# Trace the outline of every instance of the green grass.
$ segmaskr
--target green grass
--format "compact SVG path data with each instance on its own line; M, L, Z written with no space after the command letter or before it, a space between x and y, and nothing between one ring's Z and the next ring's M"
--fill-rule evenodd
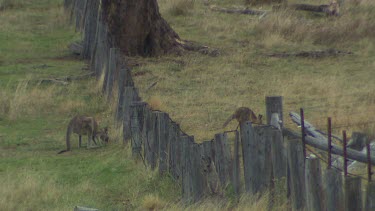
M363 1L358 5L347 3L341 10L342 16L335 18L299 11L283 11L273 13L260 20L257 16L225 14L212 11L197 1L190 14L177 16L170 12L170 0L159 1L162 15L182 38L199 42L210 47L219 49L222 54L216 58L196 53L188 53L183 56L171 56L158 59L143 59L140 63L145 64L134 68L134 72L145 72L146 74L136 76L135 80L145 100L158 99L159 108L171 114L172 118L177 121L188 134L194 135L197 141L212 139L215 133L223 131L221 125L230 114L239 106L251 107L255 112L265 114L265 96L283 95L285 112L297 111L304 106L307 119L321 129L326 130L326 117L331 116L335 125L354 125L334 130L336 134L341 134L341 130L354 131L374 131L374 123L367 125L359 125L365 122L373 121L370 114L375 113L374 107L375 55L374 12L375 8L371 1ZM293 52L317 50L323 50L332 48L355 53L351 55L318 59L294 58L270 58L267 54L278 52ZM241 1L209 1L213 4L223 7L243 6ZM153 81L158 81L157 86L147 92L144 91ZM284 120L288 127L294 127L286 116ZM236 122L228 126L235 129ZM310 1L314 4L325 2ZM270 9L269 5L261 9Z
M156 173L145 169L142 165L131 160L129 150L116 141L117 131L113 126L111 104L105 102L104 98L100 96L96 79L91 79L73 82L66 86L50 84L37 85L38 80L87 73L81 68L88 67L86 63L71 55L67 48L68 44L80 38L80 34L75 33L73 27L69 25L60 0L48 1L20 1L13 1L12 6L0 11L0 101L0 184L0 210L71 210L77 205L98 208L102 210L132 210L141 207L145 195L155 195L165 202L176 201L179 197L179 188L169 177L161 178ZM73 141L73 151L60 155L56 153L65 148L65 133L68 122L75 114L86 114L95 116L102 126L109 125L114 141L108 146L94 150L78 149L78 141ZM83 137L84 145L87 137Z
M224 14L212 11L200 1L189 1L188 5L181 4L180 0L159 0L161 14L183 39L191 40L219 49L221 54L216 58L194 52L188 52L182 56L170 55L158 58L128 58L143 65L133 68L134 78L143 98L156 108L168 112L188 134L194 135L198 142L213 138L215 133L222 132L221 124L239 106L249 106L258 113L265 113L264 97L272 95L284 95L284 112L295 111L304 106L307 119L324 130L327 116L332 116L334 125L353 125L343 128L349 131L374 131L374 124L361 125L357 124L372 121L372 116L375 112L375 45L374 32L375 26L374 5L371 0L364 0L358 5L348 3L342 10L342 16L338 18L328 18L321 15L302 12L282 11L270 15L260 20L255 16ZM63 0L18 0L14 1L0 0L0 101L0 204L0 210L71 210L76 205L93 207L105 210L124 210L159 208L182 210L184 206L180 201L180 188L168 177L160 178L157 173L146 170L142 164L131 161L129 148L120 146L121 133L113 127L113 106L100 95L100 84L93 79L73 82L66 86L50 84L36 85L39 79L83 74L86 63L71 55L67 49L68 44L81 38L81 34L75 33L62 7ZM95 150L77 149L77 142L73 142L73 151L60 155L55 154L65 148L65 130L70 118L77 114L87 114L95 116L102 126L110 126L111 137L115 140L109 145ZM242 210L261 210L267 207L267 195L258 200L253 196L243 196L238 204L234 203L230 191L226 192L227 199L214 198L186 208L193 210L233 209ZM295 52L305 50L321 50L335 48L355 53L347 56L319 59L287 58L269 58L267 54L277 52ZM213 0L209 3L224 7L243 6L243 0L225 1ZM159 81L155 87L146 92L146 88L155 81ZM279 210L288 210L281 198ZM294 126L285 118L286 127ZM336 128L335 133L340 135L342 128ZM228 128L234 128L237 124L233 122ZM259 9L270 9L269 5Z

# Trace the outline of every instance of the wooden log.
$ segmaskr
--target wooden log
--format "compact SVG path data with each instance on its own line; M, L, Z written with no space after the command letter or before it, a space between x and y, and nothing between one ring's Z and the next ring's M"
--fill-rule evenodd
M288 140L287 145L287 155L289 174L287 175L291 178L288 178L290 188L290 195L292 210L300 210L304 209L305 205L305 191L304 162L303 151L301 142L298 140Z
M273 175L275 180L279 180L284 177L286 177L287 163L287 156L286 151L283 145L284 141L283 140L282 132L276 129L272 129L271 131L272 135L271 144L271 151L272 159Z
M168 149L169 143L168 144L169 128L169 122L170 122L168 114L163 112L159 112L157 113L158 125L158 130L159 150L159 173L160 175L164 175L168 170L168 157L169 153Z
M344 182L344 200L345 204L344 209L346 211L351 211L356 210L361 211L363 207L362 204L362 199L361 182L361 178L359 177L345 177Z
M131 120L131 136L132 140L131 144L132 150L132 157L137 159L142 157L141 153L142 145L142 138L143 122L144 108L147 104L144 102L136 102L131 104L131 115L132 113Z
M331 48L331 49L316 51L304 51L292 53L285 53L287 52L280 53L276 53L268 54L268 56L273 57L282 58L297 57L306 58L310 58L319 59L327 57L332 57L348 55L352 55L353 53L349 51L343 51Z
M239 152L240 144L240 135L238 131L236 131L235 134L235 139L234 151L232 161L233 159L232 166L232 183L234 190L235 194L238 196L240 196L240 192L241 192L240 188L241 183L240 172L240 156Z
M255 15L264 15L268 13L269 11L258 10L246 9L236 9L220 8L215 6L211 6L210 9L213 11L226 13L233 14L238 14Z
M341 172L335 169L331 168L332 169L326 169L325 174L325 179L326 201L326 206L327 210L344 210L344 200L342 177Z
M328 15L333 15L338 16L339 14L339 12L337 8L332 7L329 5L319 5L301 4L291 4L287 6L292 9L299 10L313 12L318 12L325 13Z
M325 151L328 151L328 143L323 140L315 138L308 136L305 137L306 144ZM367 163L367 158L366 154L351 149L347 149L347 157L350 159L358 161L358 162ZM299 138L302 136L301 135L289 129L284 128L282 133L286 136L293 138ZM334 154L343 156L343 151L342 147L332 144L332 153ZM371 156L371 162L375 164L375 156Z
M79 206L75 206L74 211L100 211L98 209L85 207Z
M91 59L95 42L95 35L96 31L98 14L99 10L99 2L101 1L95 0L87 0L87 9L85 21L84 25L83 42L83 48L82 53L81 55L83 59Z
M373 182L369 182L366 187L366 191L365 206L365 210L371 211L375 210L375 183Z
M231 172L229 168L231 164L230 154L230 150L227 138L227 134L226 133L222 133L220 134L215 134L215 138L213 142L215 153L214 163L215 163L217 173L218 173L221 184L222 187L226 187L228 182L230 181L230 172Z
M280 127L283 128L283 97L281 96L267 96L265 100L266 102L266 112L267 124L270 125L271 123L271 118L273 113L279 113Z
M323 186L321 176L321 167L319 159L315 157L310 157L306 159L305 179L306 185L306 210L311 211L315 211L326 210L325 207L324 200L325 198L323 192Z

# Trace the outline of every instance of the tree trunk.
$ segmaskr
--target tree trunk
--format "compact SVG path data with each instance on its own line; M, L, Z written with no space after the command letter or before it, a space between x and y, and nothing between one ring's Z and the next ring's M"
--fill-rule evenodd
M106 20L108 24L112 43L119 47L124 54L130 56L140 55L143 56L155 56L167 53L172 53L179 52L183 47L183 43L178 36L168 24L160 15L157 0L102 0L102 13L104 20Z

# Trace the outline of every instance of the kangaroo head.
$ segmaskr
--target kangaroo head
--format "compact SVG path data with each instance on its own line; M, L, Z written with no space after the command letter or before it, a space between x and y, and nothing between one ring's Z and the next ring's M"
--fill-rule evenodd
M257 120L259 124L262 124L262 120L263 116L264 115L258 114Z
M100 130L97 134L97 135L100 139L106 143L110 142L109 141L108 128L109 127L104 127L104 128Z

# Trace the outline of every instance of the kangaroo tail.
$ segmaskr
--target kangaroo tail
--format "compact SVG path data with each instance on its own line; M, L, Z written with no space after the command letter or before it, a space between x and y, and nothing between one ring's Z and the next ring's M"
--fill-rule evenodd
M56 154L61 154L70 150L63 150L59 152Z
M230 121L232 121L235 117L236 116L232 115L224 122L223 127L223 128L227 126L228 125Z
M71 147L70 142L70 138L72 131L72 127L70 123L67 129L66 136L66 143L67 147L66 151L70 151ZM59 153L60 154L63 152Z

